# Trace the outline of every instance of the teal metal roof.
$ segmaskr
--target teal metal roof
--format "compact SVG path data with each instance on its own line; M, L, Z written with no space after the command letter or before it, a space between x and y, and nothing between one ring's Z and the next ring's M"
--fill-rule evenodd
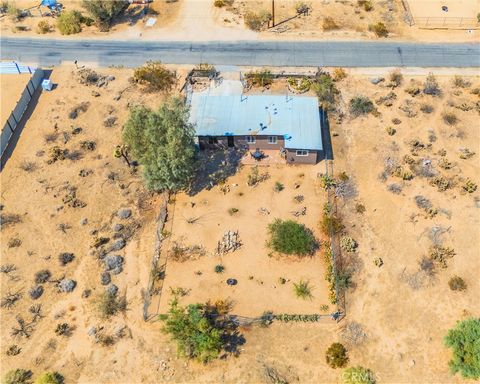
M191 100L190 122L195 125L197 136L277 135L285 137L285 147L292 149L304 149L319 150L323 149L318 101L315 97L267 95L211 95L203 93L193 93Z

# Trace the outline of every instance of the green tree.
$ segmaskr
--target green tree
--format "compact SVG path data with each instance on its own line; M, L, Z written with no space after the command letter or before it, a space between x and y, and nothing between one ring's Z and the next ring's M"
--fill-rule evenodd
M144 107L137 107L132 110L129 118L124 128L123 137L126 144L130 147L133 154L143 167L143 175L148 188L155 191L177 191L187 188L194 172L195 162L194 128L188 121L189 110L180 98L172 98L161 106L157 112Z
M7 384L27 384L31 382L30 380L33 373L29 370L19 369L14 369L16 370L11 370L7 372L2 383Z
M161 318L165 323L163 331L171 336L172 339L177 343L178 351L181 355L190 358L195 358L202 362L207 362L218 357L223 345L222 340L222 329L217 326L204 305L200 304L192 304L185 307L179 306L175 298L171 304L168 314Z
M269 247L277 252L290 255L294 254L303 256L312 254L316 246L316 241L311 231L303 225L291 220L283 221L277 218L273 223L269 224L268 228L270 236L270 240L268 242Z
M359 366L357 367L353 367L347 368L343 371L342 376L343 384L375 384L376 382L374 374L370 369L364 368Z
M81 32L82 28L81 26L82 16L80 12L73 10L71 11L64 11L58 16L57 21L57 27L61 34L64 35L76 34Z
M480 318L471 318L460 322L459 322L455 328L450 330L444 340L446 346L453 349L453 359L448 363L453 374L460 372L464 378L479 379L480 377Z
M102 31L108 31L112 23L115 18L122 15L129 6L129 2L126 0L83 0L83 6L92 17L94 20L98 28Z
M46 372L42 374L36 379L35 384L62 384L64 383L64 379L62 375L61 375L57 372Z

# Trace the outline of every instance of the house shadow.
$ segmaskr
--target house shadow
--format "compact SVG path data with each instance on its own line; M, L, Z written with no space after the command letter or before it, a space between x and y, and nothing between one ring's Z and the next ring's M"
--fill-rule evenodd
M320 113L321 129L322 141L323 145L324 157L325 160L332 160L334 159L330 128L328 116L328 112L320 108L319 113Z
M7 162L10 158L19 140L23 130L26 124L30 118L34 111L38 103L38 101L43 90L40 84L34 92L30 100L26 109L11 136L9 140L8 144L3 153L1 159L0 171L3 169ZM43 79L49 79L53 70L43 70L44 72Z
M195 173L195 177L192 182L188 192L191 196L195 195L205 189L209 190L218 185L222 184L231 176L236 174L241 165L241 160L247 151L245 149L233 148L219 148L217 149L208 149L200 150L197 155L197 168Z

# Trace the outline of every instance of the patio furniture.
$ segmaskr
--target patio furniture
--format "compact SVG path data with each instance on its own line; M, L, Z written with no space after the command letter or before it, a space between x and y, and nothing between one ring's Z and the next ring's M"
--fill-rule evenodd
M256 149L256 151L252 153L250 153L251 157L257 161L259 161L265 158L265 154L261 151L258 149Z

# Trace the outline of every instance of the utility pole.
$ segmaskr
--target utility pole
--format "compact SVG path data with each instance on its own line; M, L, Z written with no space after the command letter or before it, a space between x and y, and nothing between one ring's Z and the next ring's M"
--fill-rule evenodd
M275 27L275 0L272 0L272 28Z

